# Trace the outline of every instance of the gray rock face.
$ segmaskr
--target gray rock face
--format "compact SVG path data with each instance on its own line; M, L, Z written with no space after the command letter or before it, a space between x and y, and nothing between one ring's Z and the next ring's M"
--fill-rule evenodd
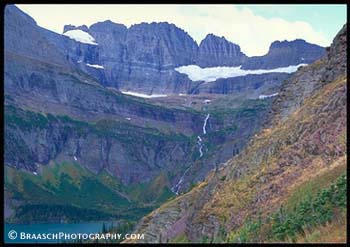
M133 25L128 29L123 25L117 24L109 21L92 25L89 30L91 34L98 42L100 51L100 61L104 65L107 78L110 86L117 86L121 89L149 93L167 93L186 92L191 85L191 81L185 76L174 71L175 67L185 64L191 64L196 53L196 45L192 38L182 30L171 24L165 23L157 23Z
M274 93L279 91L279 87L284 79L288 78L291 74L283 73L267 73L269 74L253 75L249 75L232 78L223 79L219 79L214 82L206 83L201 84L192 91L193 94L209 93L212 94L238 94L245 95L249 98L256 98L262 94Z
M63 52L58 49L55 45L49 43L45 37L40 31L37 26L35 21L30 17L21 11L13 5L7 5L5 9L5 37L4 41L5 49L10 52L15 52L20 53L27 56L33 57L39 60L45 61L49 61L53 63L61 65L68 66L68 62Z
M342 54L346 54L347 50L347 29L346 24L345 24L342 29L341 29L333 40L332 44L331 45L327 50L327 62L325 75L322 77L322 81L327 82L329 82L333 80L338 77L338 76L343 74L347 75L347 57Z
M95 39L98 44L99 58L99 64L103 64L104 68L103 72L106 78L106 82L105 85L117 88L119 87L118 82L123 79L123 65L127 58L126 49L124 43L126 38L127 30L126 26L119 24L114 23L110 21L104 21L106 22L101 22L91 25L89 31L90 33Z
M11 96L19 106L23 106L37 111L48 112L59 115L68 115L86 121L95 121L102 118L117 119L125 121L128 117L132 118L134 124L144 127L145 126L175 132L179 132L189 135L202 132L201 126L195 123L202 123L205 116L197 112L193 113L186 111L154 106L146 103L146 102L122 95L119 93L103 87L90 77L83 73L75 70L68 70L51 64L39 63L36 61L16 54L6 53L5 60L5 93ZM218 124L214 129L221 127Z
M123 123L101 121L94 125L74 120L67 117L56 117L50 114L45 116L40 113L28 112L11 106L6 109L6 140L5 163L10 166L31 171L37 171L37 164L45 165L51 160L77 162L96 174L104 170L117 177L125 184L144 182L158 175L160 171L169 171L174 166L178 168L191 161L188 154L191 153L192 145L189 138L182 136L175 138L171 135L163 135L156 131L145 132L144 129Z
M228 41L223 37L219 37L212 34L208 34L200 43L196 60L196 64L202 67L227 66L238 66L247 60L247 56L241 52L240 47L237 45Z
M95 68L87 65L100 65L101 63L100 58L99 47L95 45L77 42L67 37L53 32L42 28L40 28L40 32L44 35L48 42L54 45L62 51L72 67L79 69L85 72L90 75L97 80L103 85L106 85L108 80L105 73L103 69Z
M131 26L128 32L126 44L129 55L128 57L131 64L141 65L146 64L151 66L156 69L165 69L193 63L197 48L195 41L185 32L174 25L166 22L156 23L150 23L152 24L143 23Z
M325 49L317 45L312 44L308 43L304 40L298 39L290 42L286 41L276 41L272 43L267 54L263 56L252 57L242 64L242 69L271 69L281 67L286 67L291 65L295 65L304 63L309 64L322 57L325 53Z

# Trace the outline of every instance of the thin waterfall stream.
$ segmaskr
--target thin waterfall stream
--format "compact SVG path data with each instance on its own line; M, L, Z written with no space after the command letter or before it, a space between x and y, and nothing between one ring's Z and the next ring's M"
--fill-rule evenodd
M185 171L183 174L180 178L177 184L170 189L173 191L177 196L178 194L178 193L182 183L183 183L184 178L187 173L192 166L189 166ZM203 149L204 145L202 141L202 139L200 135L198 135L197 138L197 143L199 147L200 159L203 155ZM208 113L204 121L202 129L203 131L203 135L205 135L207 133L206 130L207 123L210 116L210 114Z

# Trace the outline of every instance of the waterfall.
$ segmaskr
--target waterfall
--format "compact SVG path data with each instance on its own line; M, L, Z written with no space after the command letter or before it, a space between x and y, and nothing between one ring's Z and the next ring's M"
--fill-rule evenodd
M207 122L210 116L210 114L207 114L207 115L204 121L203 128L203 133L205 136L206 132L206 128Z
M199 136L197 136L198 141L197 142L198 146L199 144L200 159L203 155L203 151L202 150L203 146L201 137Z
M171 191L178 195L178 193L185 176L192 166L189 166L182 175L179 180L176 184L176 185L171 188ZM197 138L197 143L199 147L200 159L203 155L203 148L204 144L202 143L202 139L200 135L198 135ZM207 122L210 116L208 113L204 121L202 129L203 129L203 135L207 134L206 133L206 128Z
M191 167L190 165L185 171L181 177L180 178L177 184L171 188L171 191L175 193L177 196L178 194L178 193L184 178L186 174L189 170Z

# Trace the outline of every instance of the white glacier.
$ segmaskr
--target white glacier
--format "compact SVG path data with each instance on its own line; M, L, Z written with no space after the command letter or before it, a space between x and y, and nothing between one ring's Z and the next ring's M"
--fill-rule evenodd
M79 42L94 45L98 45L93 37L88 33L84 31L80 30L71 30L64 33L62 34L70 38Z
M120 92L127 95L136 96L134 97L149 98L165 97L167 97L167 95L163 94L150 94L152 95L145 94L129 91L122 91Z
M246 70L241 69L241 66L235 67L218 67L202 68L196 65L192 65L182 66L174 69L177 71L188 76L190 80L195 81L200 81L211 82L221 78L230 78L248 75L253 74L278 73L292 73L296 71L300 67L308 64L300 64L298 65L294 65L286 67L282 67L273 69Z

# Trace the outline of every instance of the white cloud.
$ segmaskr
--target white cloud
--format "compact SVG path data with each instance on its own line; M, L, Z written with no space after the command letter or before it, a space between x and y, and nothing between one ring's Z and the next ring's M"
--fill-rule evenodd
M272 18L268 19L254 14L250 9L246 8L239 9L232 5L99 5L25 5L19 4L17 6L30 15L37 21L39 25L62 34L64 24L83 25L90 25L99 21L109 20L129 26L140 22L167 21L174 24L188 32L198 43L209 33L213 33L219 36L224 36L229 40L240 45L243 52L250 56L266 54L271 43L276 40L293 40L297 38L305 39L306 41L324 46L328 46L331 41L327 39L324 33L315 31L311 25L305 22L299 21L292 22L284 20L280 18Z

